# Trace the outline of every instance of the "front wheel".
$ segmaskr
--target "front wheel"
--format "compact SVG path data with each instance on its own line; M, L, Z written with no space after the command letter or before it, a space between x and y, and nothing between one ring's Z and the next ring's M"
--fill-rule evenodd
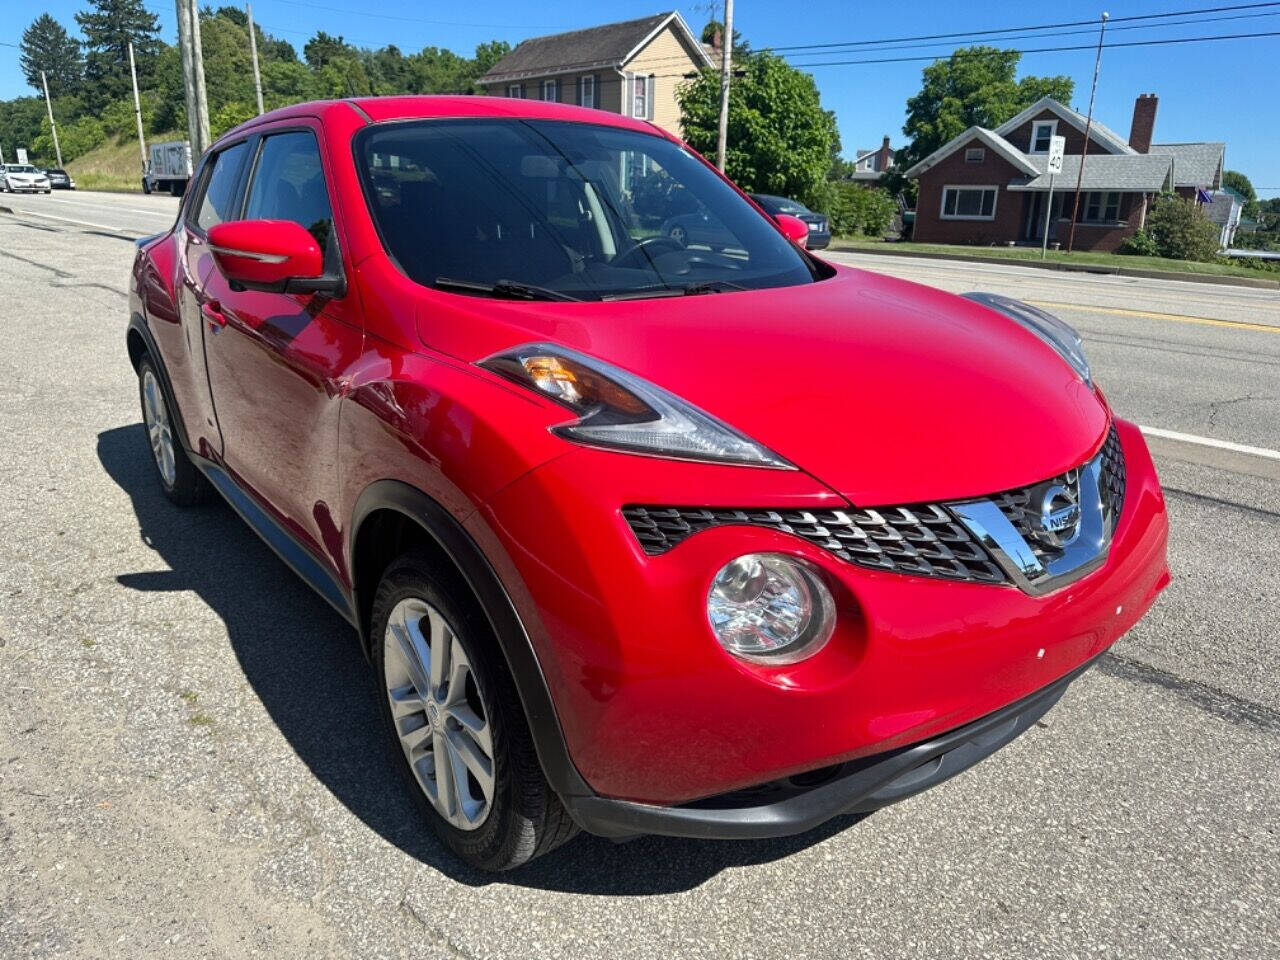
M418 806L444 843L467 864L488 871L511 869L562 844L578 830L543 776L517 692L486 620L475 604L457 600L428 557L412 552L391 565L378 587L372 611L373 656L382 716L396 747L397 763Z

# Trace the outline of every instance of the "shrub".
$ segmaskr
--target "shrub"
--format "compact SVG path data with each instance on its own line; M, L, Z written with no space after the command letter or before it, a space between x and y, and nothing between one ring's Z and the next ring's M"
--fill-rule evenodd
M235 101L224 104L211 118L210 129L211 135L215 139L234 127L251 119L257 115L255 107L251 104Z
M1157 198L1147 219L1146 229L1162 257L1205 262L1211 261L1217 256L1219 248L1219 228L1205 217L1203 211L1192 201L1169 193Z
M1139 230L1128 238L1118 247L1116 252L1120 254L1156 257L1160 255L1159 246L1150 234L1144 230Z
M58 130L60 148L63 162L67 163L85 154L105 142L107 136L102 125L96 118L89 116L82 116L68 123L60 124ZM41 132L32 143L33 152L37 157L45 158L45 162L52 163L55 158L55 151L49 124L47 118L41 123Z
M832 233L839 235L850 235L861 233L872 236L882 236L892 221L897 209L893 200L884 189L865 187L849 181L826 181L817 188L810 200L814 209L828 216Z

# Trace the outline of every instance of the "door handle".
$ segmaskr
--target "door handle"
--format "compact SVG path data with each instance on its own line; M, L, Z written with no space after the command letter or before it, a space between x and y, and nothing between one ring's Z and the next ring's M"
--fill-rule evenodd
M211 331L215 330L226 325L227 319L225 315L222 311L220 303L216 300L208 300L201 303L201 312L207 321Z

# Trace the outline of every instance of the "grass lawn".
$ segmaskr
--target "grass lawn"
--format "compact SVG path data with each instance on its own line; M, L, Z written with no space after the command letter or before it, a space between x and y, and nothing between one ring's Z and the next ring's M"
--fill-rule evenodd
M1049 250L1045 259L1050 262L1183 273L1246 277L1280 280L1280 271L1256 268L1236 263L1211 262L1206 263L1151 257L1094 252L1077 252L1069 253ZM831 249L852 251L874 249L906 253L941 254L963 257L987 257L1020 261L1040 261L1040 250L1026 247L988 247L905 242L891 243L870 237L833 238Z

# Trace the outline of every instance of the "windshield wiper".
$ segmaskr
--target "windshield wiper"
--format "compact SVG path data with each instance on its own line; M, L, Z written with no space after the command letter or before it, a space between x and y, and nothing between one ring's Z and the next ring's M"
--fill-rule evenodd
M582 298L549 288L508 280L500 280L493 284L442 277L437 277L433 284L438 288L472 292L502 298L528 300L580 301Z
M679 286L655 286L614 294L606 294L602 299L612 301L667 297L692 296L722 292L726 290L746 290L751 288L732 281L720 279L712 279Z

